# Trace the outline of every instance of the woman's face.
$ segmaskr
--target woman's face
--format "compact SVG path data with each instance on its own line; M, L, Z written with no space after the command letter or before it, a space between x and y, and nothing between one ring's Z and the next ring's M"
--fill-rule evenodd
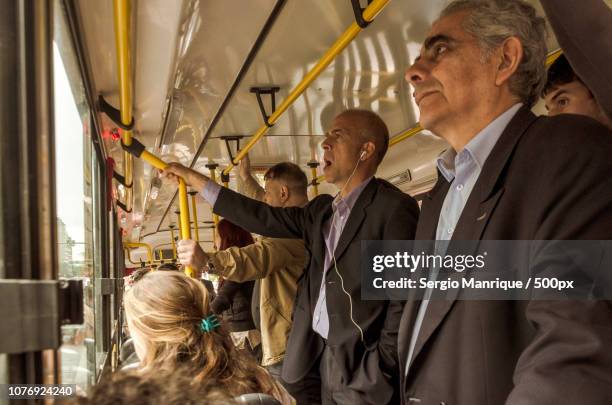
M218 250L221 244L221 240L218 231L215 231L214 234L214 244L215 250Z
M135 350L137 356L141 361L145 358L147 351L148 343L145 337L139 333L139 331L133 325L128 316L128 327L130 332L130 336L133 338Z

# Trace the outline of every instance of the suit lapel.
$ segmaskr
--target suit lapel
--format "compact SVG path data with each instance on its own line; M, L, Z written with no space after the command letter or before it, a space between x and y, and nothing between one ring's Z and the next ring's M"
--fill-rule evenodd
M332 199L320 214L319 222L319 227L317 232L313 239L314 244L312 254L312 259L315 263L314 269L316 269L310 276L310 296L314 298L311 302L311 311L313 311L319 296L320 288L323 275L326 248L323 230L326 222L332 214Z
M536 119L535 115L526 107L522 107L512 119L491 152L474 187L458 221L451 243L448 249L448 254L452 254L453 250L452 240L480 240L496 206L504 192L503 183L503 172L520 138L529 127ZM460 291L457 289L443 297L439 295L431 300L428 305L426 315L421 326L412 358L414 360L455 303ZM439 191L432 201L432 210L422 210L417 231L417 240L421 237L430 237L434 239L441 208L448 189L448 182L446 186ZM420 304L414 303L408 310L416 313L411 315L414 320ZM460 280L463 275L459 273L454 273L449 277L454 280ZM472 248L477 249L477 243Z
M450 186L450 184L438 170L438 179L435 185L430 192L429 191L423 201L416 232L415 237L416 240L435 240L438 221L444 200Z
M443 202L450 186L447 180L438 171L438 180L433 188L427 194L423 201L416 232L414 250L418 252L423 251L428 252L433 250L433 242L428 242L435 240L436 229ZM422 300L415 298L416 292L411 299L407 299L402 316L398 336L398 353L400 361L400 369L403 377L405 373L405 366L414 324Z
M371 203L376 193L378 185L377 179L373 178L361 193L351 211L351 212L342 232L335 251L336 260L339 260L355 236L366 216L366 209Z

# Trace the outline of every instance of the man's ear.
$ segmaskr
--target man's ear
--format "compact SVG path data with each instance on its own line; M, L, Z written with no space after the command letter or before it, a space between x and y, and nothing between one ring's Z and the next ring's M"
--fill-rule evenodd
M288 186L283 184L280 188L280 198L282 203L284 203L289 199L290 193Z
M360 155L360 161L364 161L368 159L375 153L376 149L375 143L371 141L368 141L363 144L362 148L360 153L365 153L362 158Z
M518 37L513 36L506 39L499 50L498 57L499 63L496 76L495 85L500 86L509 80L512 75L516 72L523 58L523 45Z

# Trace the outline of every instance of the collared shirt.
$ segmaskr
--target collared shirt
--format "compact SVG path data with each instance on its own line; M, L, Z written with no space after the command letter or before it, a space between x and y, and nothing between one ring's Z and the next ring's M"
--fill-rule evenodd
M337 198L333 200L332 207L333 213L331 218L327 220L323 227L323 234L325 241L326 249L324 261L323 273L318 297L314 311L312 325L313 330L326 339L328 338L329 328L329 319L326 301L326 276L327 272L331 266L335 266L334 259L334 253L343 230L347 222L351 212L357 200L372 178L371 176L354 189L344 198Z
M451 240L457 223L475 184L489 155L506 127L523 104L519 103L511 107L499 116L471 139L464 149L457 153L451 147L439 156L436 163L440 172L451 185L442 206L436 232L436 241L447 241ZM418 311L410 342L408 356L406 362L406 375L409 369L419 332L421 328L433 289L427 289ZM448 244L436 242L435 251L436 255L444 255ZM433 268L429 275L429 280L436 280L440 268Z
M327 340L329 330L329 319L326 302L326 297L325 282L327 271L333 263L334 257L333 253L336 248L344 227L357 200L367 185L369 184L373 177L370 177L354 189L344 198L335 198L332 204L332 217L323 224L323 235L326 245L323 272L319 295L315 308L312 325L313 330ZM215 204L221 189L220 185L209 180L201 193L202 197L213 207Z

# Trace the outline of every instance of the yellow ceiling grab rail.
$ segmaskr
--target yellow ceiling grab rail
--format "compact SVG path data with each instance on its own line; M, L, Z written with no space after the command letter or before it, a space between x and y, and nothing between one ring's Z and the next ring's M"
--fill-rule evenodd
M287 97L270 116L265 124L254 134L250 140L238 153L232 162L224 169L223 174L228 175L235 166L269 130L269 125L273 125L280 117L291 105L323 71L333 60L340 53L341 53L363 28L360 27L357 22L353 22L349 27L336 41L316 64L289 94ZM363 19L367 22L371 22L382 10L390 0L374 0L362 13Z

